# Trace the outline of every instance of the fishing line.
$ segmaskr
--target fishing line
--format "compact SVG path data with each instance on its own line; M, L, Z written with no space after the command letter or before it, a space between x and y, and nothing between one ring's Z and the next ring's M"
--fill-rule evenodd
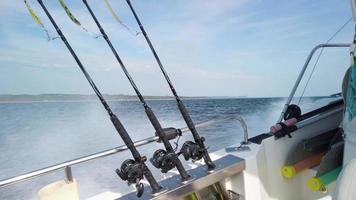
M301 95L298 101L297 105L299 105L304 95L308 85L310 81L318 63L322 54L323 54L324 47L322 47L314 64L311 72L307 80L305 87L304 87ZM351 17L329 38L326 42L326 44L327 44L337 36L346 26L352 19L352 17Z
M95 38L95 39L101 37L102 35L94 33L90 31L82 25L80 21L74 16L66 4L64 0L59 0L59 2L62 7L65 11L67 15L73 23L80 27L80 28L86 32L91 36Z
M136 33L133 32L121 19L115 12L110 4L108 0L104 0L104 2L108 9L111 14L116 21L127 30L130 34L134 36L137 36L141 33L136 31Z
M58 37L51 37L48 30L47 29L42 21L37 14L32 8L28 2L26 1L28 0L24 0L24 2L31 16L37 25L38 25L42 28L46 35L47 39L47 41L55 40L56 39L60 37L56 36Z
M181 137L181 135L179 135L177 139L174 143L175 144L174 151L176 152L178 149L179 145L179 141Z

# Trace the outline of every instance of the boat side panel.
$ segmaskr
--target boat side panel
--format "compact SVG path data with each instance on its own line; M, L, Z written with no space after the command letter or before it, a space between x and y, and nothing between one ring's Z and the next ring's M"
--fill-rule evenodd
M309 138L338 127L342 118L342 108L338 108L337 110L332 110L315 117L314 119L306 120L303 124L303 126L292 134L292 138L286 137L276 140L273 137L263 140L261 151L264 151L266 159L265 160L265 165L258 164L258 171L261 182L267 192L267 196L262 199L291 199L289 200L297 199L316 199L326 195L319 192L313 192L307 189L306 183L308 178L313 175L304 175L308 170L299 174L291 180L287 180L282 177L280 171L281 168L284 164L291 149L293 149L298 143L304 139Z

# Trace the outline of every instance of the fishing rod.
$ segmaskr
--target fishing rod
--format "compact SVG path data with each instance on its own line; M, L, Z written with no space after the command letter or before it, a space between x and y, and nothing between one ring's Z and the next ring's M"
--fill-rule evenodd
M138 97L144 108L146 114L148 118L155 130L156 134L164 145L166 150L160 149L156 151L153 156L150 160L153 165L157 168L161 169L161 173L166 173L170 170L176 167L181 177L182 182L187 181L190 177L178 157L169 141L169 140L181 135L181 131L179 129L171 128L167 128L163 129L159 121L153 111L148 105L125 66L123 62L111 42L108 36L102 27L89 5L87 0L82 0L86 6L89 12L107 43L130 83Z
M109 115L110 119L116 130L123 140L125 144L131 152L134 160L130 159L125 160L119 169L116 170L116 171L120 178L128 182L128 185L135 184L137 191L137 196L141 197L144 191L144 186L140 181L145 177L149 183L152 189L152 194L159 192L162 188L157 182L153 176L151 172L144 162L147 160L145 156L141 156L127 132L123 125L120 121L118 117L114 114L106 101L101 93L98 89L90 76L84 67L64 35L47 9L42 0L37 0L49 19L56 30L58 34L66 46L78 65L87 80L102 104Z
M212 171L215 167L215 165L212 161L204 144L205 138L200 136L196 129L195 125L188 111L183 102L176 91L171 81L152 44L144 28L133 7L130 0L126 0L126 1L136 20L144 37L150 48L167 82L177 102L177 105L183 118L190 130L193 136L195 143L190 141L185 142L180 152L186 160L192 159L194 161L201 160L199 159L203 158L208 168L208 171Z

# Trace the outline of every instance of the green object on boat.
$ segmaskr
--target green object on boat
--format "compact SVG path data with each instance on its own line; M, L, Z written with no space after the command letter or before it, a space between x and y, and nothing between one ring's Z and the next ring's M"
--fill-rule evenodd
M341 171L342 167L341 166L319 177L325 186L326 185L327 185L336 180L338 176Z
M355 57L353 57L354 61L354 62L351 66L350 72L348 80L348 86L346 98L346 112L348 113L349 121L351 121L356 115L356 66Z
M184 196L184 200L198 200L198 199L195 193L192 193L190 194L185 197Z
M314 177L310 179L309 180L307 184L310 189L314 191L322 191L327 185L336 180L338 176L342 169L342 166L340 166L328 172L319 177Z

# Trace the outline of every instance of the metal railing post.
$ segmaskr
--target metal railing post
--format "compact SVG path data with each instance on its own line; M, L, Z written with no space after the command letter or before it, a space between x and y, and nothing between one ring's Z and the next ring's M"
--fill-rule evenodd
M64 169L65 173L65 182L68 183L72 183L73 181L72 171L70 166L66 166Z
M309 54L305 63L304 64L302 69L298 77L286 102L279 118L277 123L281 122L286 111L292 100L304 74L314 54L317 50L321 48L338 47L350 47L351 44L345 43L336 43L334 44L320 44L314 47L310 53Z
M248 137L248 130L247 125L245 121L241 116L237 115L236 118L240 123L243 129L244 137L243 141L240 143L243 145L247 145L249 144Z

